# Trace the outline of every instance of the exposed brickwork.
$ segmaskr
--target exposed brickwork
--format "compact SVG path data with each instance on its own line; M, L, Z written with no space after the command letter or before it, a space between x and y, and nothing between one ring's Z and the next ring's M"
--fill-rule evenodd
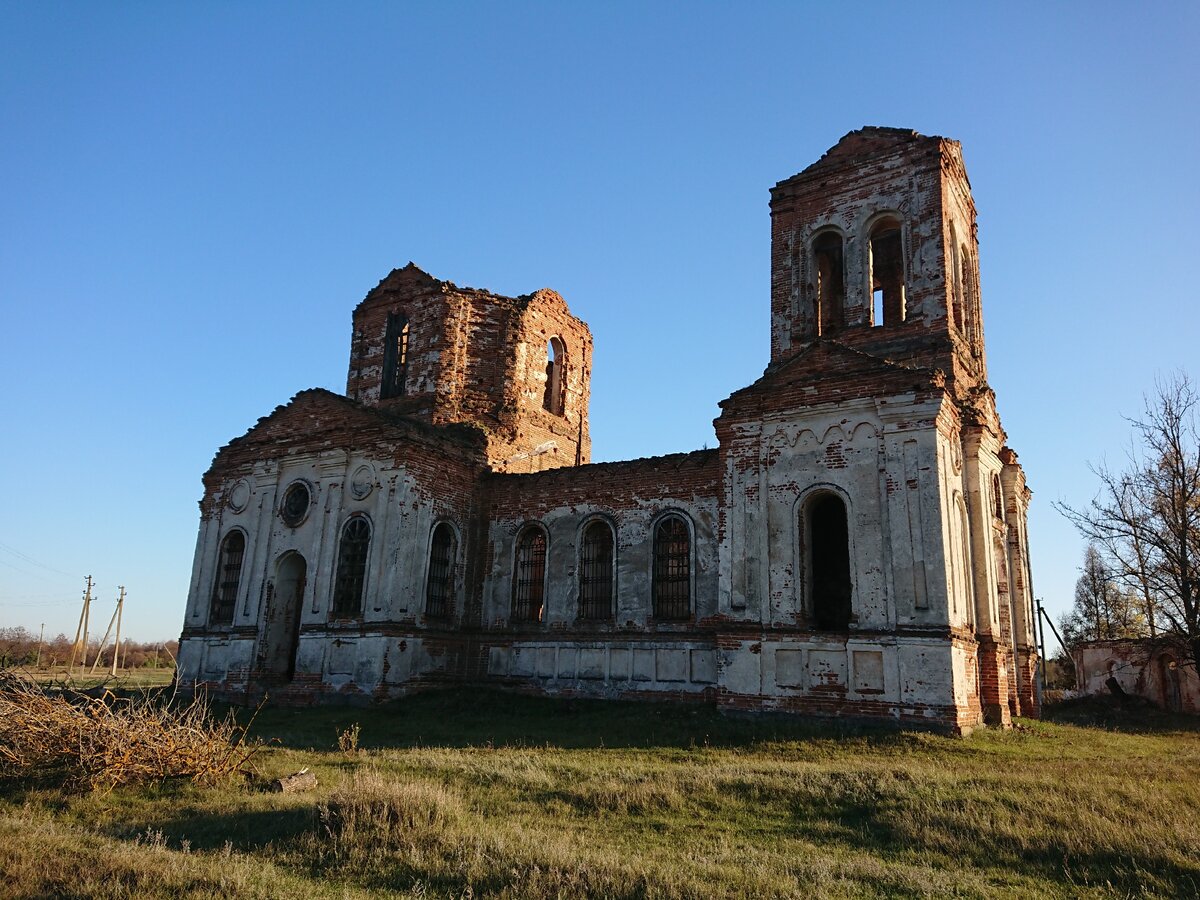
M553 290L508 297L435 279L412 264L391 273L355 307L346 395L305 390L220 451L204 480L201 521L180 657L182 676L223 696L364 702L463 681L564 696L638 697L710 703L732 712L778 711L962 732L1038 712L1026 517L1031 495L986 381L975 210L958 142L899 129L867 128L847 135L820 160L772 189L771 358L762 378L721 402L716 450L591 465L588 413L592 336ZM214 597L236 585L233 622L209 624ZM234 529L244 550L240 573L219 551Z

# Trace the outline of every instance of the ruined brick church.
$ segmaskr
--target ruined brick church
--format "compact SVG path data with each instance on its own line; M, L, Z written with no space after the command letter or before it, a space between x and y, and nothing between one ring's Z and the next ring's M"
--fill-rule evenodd
M462 683L574 696L694 699L732 710L769 710L884 720L956 731L1037 713L1024 473L1006 440L987 381L979 285L976 212L958 141L873 126L848 134L814 164L771 189L771 356L762 377L720 402L716 449L621 462L591 463L588 413L592 334L553 290L510 298L436 279L411 264L390 274L354 308L346 396L319 389L303 391L219 451L204 479L201 519L179 656L179 678L226 695L310 701L329 695L388 697L439 684Z

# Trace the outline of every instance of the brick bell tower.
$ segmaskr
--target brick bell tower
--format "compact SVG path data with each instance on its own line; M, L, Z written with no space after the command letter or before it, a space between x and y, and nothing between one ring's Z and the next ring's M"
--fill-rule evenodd
M365 404L427 422L432 425L471 424L483 429L488 438L488 462L495 471L529 472L590 462L588 412L592 341L587 325L571 313L562 297L548 288L512 298L435 279L411 263L387 275L355 308L346 395Z
M763 670L752 674L730 672L729 691L737 680L776 685L781 702L819 710L818 691L836 686L888 698L902 718L912 709L953 718L962 729L1037 713L1034 680L1036 660L1026 534L1029 488L1000 422L986 370L978 269L977 218L959 142L904 129L868 127L849 133L812 165L772 187L771 359L760 381L725 400L717 428L725 474L722 603L731 620L763 645ZM919 683L885 675L921 665L929 674ZM815 682L814 659L828 661L827 684ZM886 673L876 681L857 666L868 662ZM766 648L778 639L773 672Z

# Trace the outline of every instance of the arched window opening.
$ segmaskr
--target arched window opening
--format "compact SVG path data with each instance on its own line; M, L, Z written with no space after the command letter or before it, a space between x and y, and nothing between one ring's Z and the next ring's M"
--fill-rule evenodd
M332 608L333 616L340 619L360 615L370 537L370 525L364 517L356 516L348 521L342 530Z
M1161 662L1163 681L1164 699L1166 708L1174 712L1182 712L1182 692L1179 667L1178 661L1170 657L1164 657Z
M661 520L656 527L654 537L653 599L653 616L660 620L686 620L690 614L690 570L691 542L687 525L680 516L670 515Z
M384 399L404 395L406 391L406 380L409 344L409 324L405 315L399 312L395 312L388 315L386 331L382 387L380 396Z
M426 615L432 618L444 618L450 615L453 608L454 574L456 551L456 538L452 528L446 521L438 524L434 530L431 545L427 582Z
M606 522L596 520L589 524L584 530L580 554L579 587L580 604L579 618L589 620L609 620L612 616L614 544L612 530Z
M992 479L992 487L994 510L995 519L1004 520L1004 508L1003 495L999 475L993 474Z
M547 351L546 380L542 406L548 411L556 415L562 415L565 407L565 348L560 338L554 337L548 342Z
M960 250L961 264L962 303L964 311L963 315L965 334L973 349L978 353L979 329L979 301L974 260L967 247L963 245Z
M818 629L837 631L848 630L852 611L852 591L847 514L845 504L835 494L823 493L814 498L808 505L807 527L810 556L808 570L813 619Z
M897 324L905 319L904 269L900 223L893 218L881 220L872 230L870 240L870 263L873 318L871 323L876 326Z
M844 305L845 293L843 244L842 237L834 232L824 232L813 243L813 254L816 272L817 318L819 333L823 335L839 330L844 320Z
M241 531L235 530L230 532L222 542L210 613L210 624L225 625L232 623L234 615L245 548L245 537Z
M512 620L519 622L537 622L542 620L544 606L547 541L544 533L538 527L530 527L524 531L518 541L513 582Z
M948 262L948 269L946 276L948 283L950 310L954 327L960 335L965 334L965 325L963 307L962 284L962 267L960 249L954 224L950 223L950 246L951 256Z

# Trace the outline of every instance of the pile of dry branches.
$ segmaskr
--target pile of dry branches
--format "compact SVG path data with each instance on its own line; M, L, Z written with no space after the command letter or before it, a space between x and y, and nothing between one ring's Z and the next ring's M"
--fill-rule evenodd
M50 693L12 671L0 673L0 779L34 777L49 780L77 789L110 790L118 785L156 781L180 775L212 783L243 769L260 745L246 740L245 730L230 718L213 719L204 698L160 701L147 694L126 700L108 693L98 698Z

